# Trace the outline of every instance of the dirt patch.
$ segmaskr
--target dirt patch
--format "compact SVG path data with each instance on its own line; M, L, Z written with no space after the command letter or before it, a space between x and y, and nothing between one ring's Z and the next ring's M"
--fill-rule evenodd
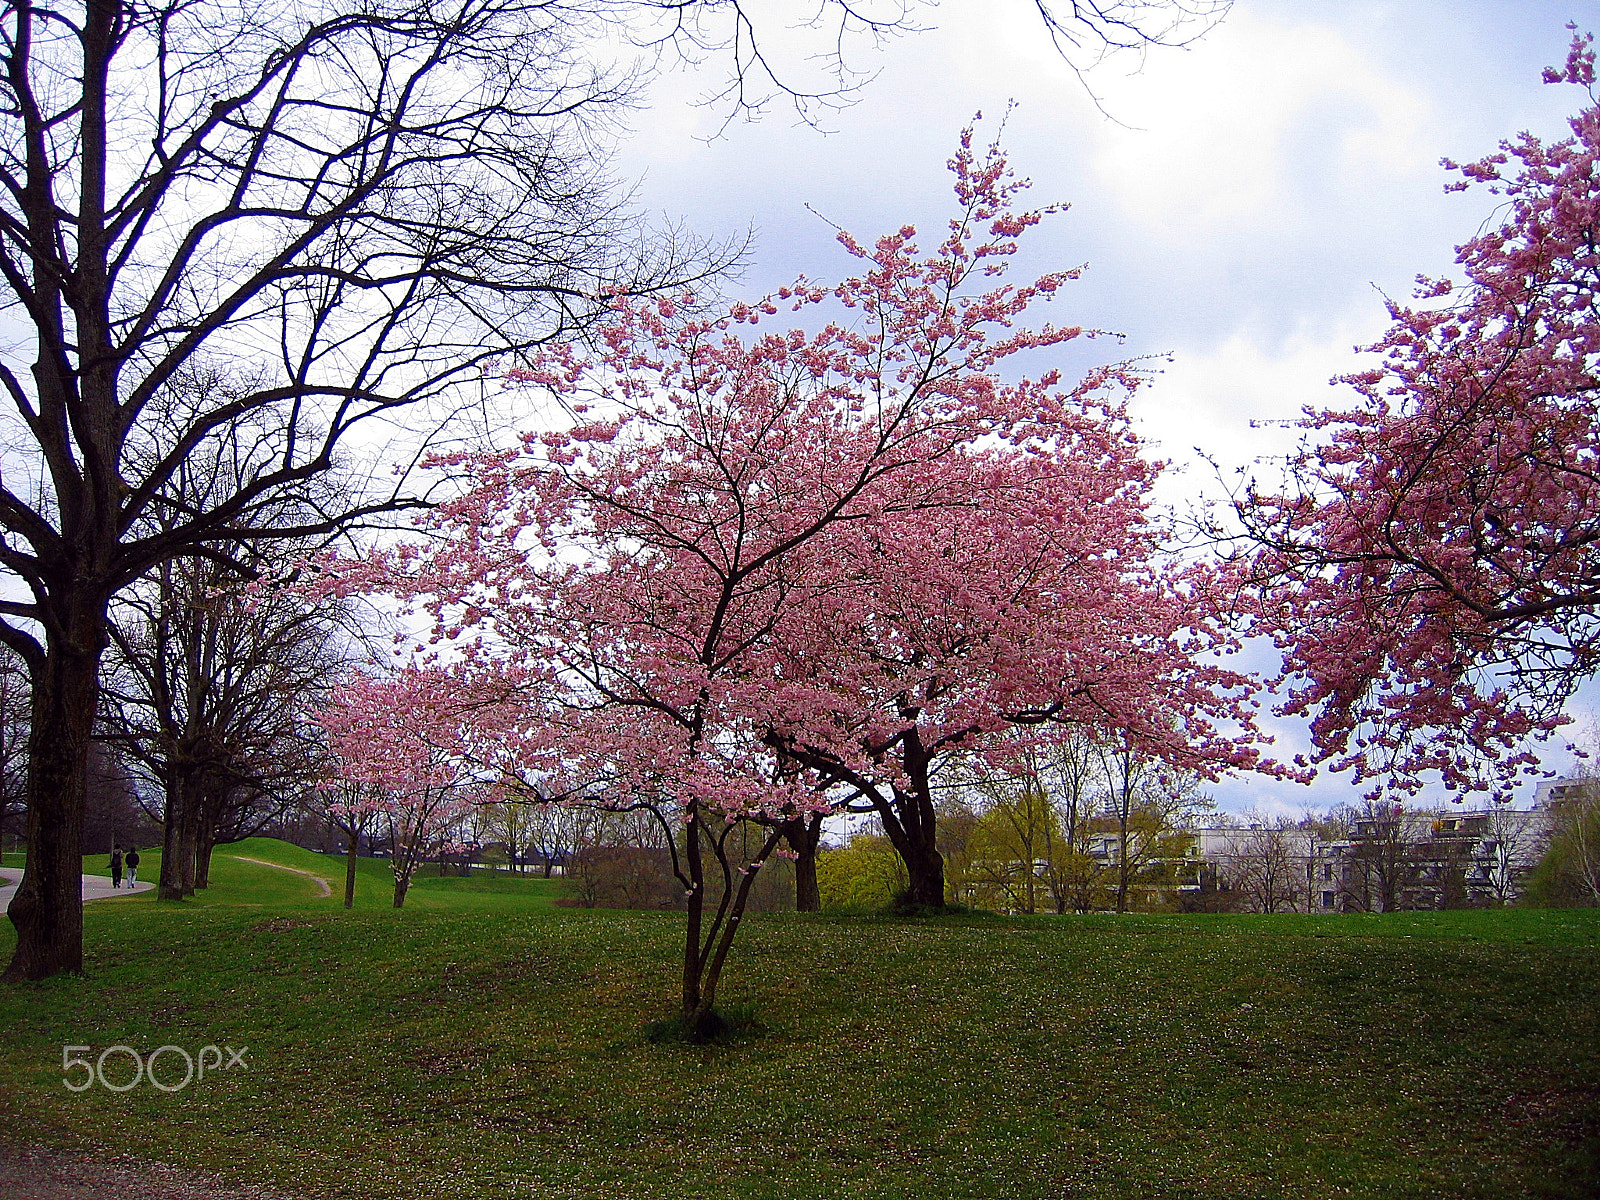
M1502 1113L1505 1120L1513 1126L1531 1126L1544 1129L1570 1144L1581 1143L1600 1136L1600 1086L1555 1086L1511 1095L1502 1103Z
M104 1200L125 1195L143 1200L295 1200L283 1193L265 1187L228 1185L207 1174L138 1160L129 1156L98 1156L0 1140L0 1194L11 1200Z
M251 924L248 928L253 932L259 932L282 933L297 929L310 928L317 924L325 922L328 918L309 919L285 918L264 919Z

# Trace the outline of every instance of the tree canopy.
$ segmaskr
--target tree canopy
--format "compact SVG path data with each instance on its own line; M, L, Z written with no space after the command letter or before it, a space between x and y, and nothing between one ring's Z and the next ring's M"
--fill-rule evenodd
M1309 411L1301 424L1309 437L1282 492L1249 488L1236 506L1255 549L1248 566L1261 589L1260 628L1273 633L1285 655L1289 713L1309 716L1318 760L1405 792L1435 771L1450 790L1503 792L1519 774L1539 770L1528 740L1548 735L1563 723L1562 705L1600 663L1600 262L1600 107L1592 103L1571 120L1572 137L1548 145L1525 133L1482 161L1450 166L1462 176L1451 188L1482 187L1506 200L1501 221L1457 249L1464 282L1422 278L1415 306L1390 303L1391 329L1370 351L1380 359L1347 379L1359 396L1354 406ZM1594 89L1593 39L1575 34L1567 63L1545 79Z

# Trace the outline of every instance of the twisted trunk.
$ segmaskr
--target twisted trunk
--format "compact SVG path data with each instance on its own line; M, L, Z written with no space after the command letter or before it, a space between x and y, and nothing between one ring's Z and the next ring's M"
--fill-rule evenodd
M756 859L740 870L738 886L729 894L726 888L707 929L704 908L706 894L702 835L711 848L720 868L728 870L725 842L713 839L702 831L697 806L686 826L685 860L689 870L690 882L683 979L682 1018L696 1040L715 1034L721 1025L713 1010L718 984L730 949L744 914L750 891L765 862L784 837L783 826L771 828Z

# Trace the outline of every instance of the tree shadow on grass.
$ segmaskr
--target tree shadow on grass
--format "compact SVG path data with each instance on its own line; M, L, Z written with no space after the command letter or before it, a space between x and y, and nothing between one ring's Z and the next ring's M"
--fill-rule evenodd
M755 1004L732 1005L722 1010L713 1009L694 1021L680 1014L670 1018L648 1023L643 1030L644 1041L656 1045L671 1045L682 1044L699 1046L742 1043L768 1036L772 1031L759 1020Z

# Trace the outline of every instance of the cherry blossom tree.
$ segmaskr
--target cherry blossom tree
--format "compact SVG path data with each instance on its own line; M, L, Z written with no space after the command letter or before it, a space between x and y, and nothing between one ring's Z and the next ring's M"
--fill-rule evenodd
M908 906L942 908L946 892L936 835L939 774L975 752L1006 761L1034 746L1097 730L1151 763L1168 762L1210 778L1234 768L1282 769L1262 760L1255 742L1250 679L1218 664L1233 643L1188 572L1164 556L1165 531L1145 515L1149 489L1159 468L1143 458L1120 406L1107 406L1058 423L1049 449L975 455L939 470L966 478L949 489L963 501L894 513L872 528L850 528L844 539L853 606L833 597L807 620L787 622L771 639L771 665L762 674L791 680L764 715L769 746L852 792L854 807L872 809L908 868ZM1035 730L1033 739L1000 736L1007 730Z
M1263 592L1262 628L1275 630L1291 688L1287 712L1311 717L1317 759L1383 786L1414 792L1432 771L1453 791L1504 793L1516 776L1539 769L1529 744L1561 726L1563 703L1600 662L1600 409L1600 258L1600 107L1592 103L1570 121L1573 137L1547 145L1526 133L1478 163L1448 165L1463 177L1450 190L1479 186L1504 199L1504 221L1457 248L1464 281L1422 278L1414 307L1391 302L1392 328L1370 351L1381 357L1373 367L1345 378L1358 396L1353 406L1306 411L1307 440L1282 491L1245 490L1236 506L1255 548L1250 565ZM1594 90L1593 37L1574 34L1567 64L1545 78Z
M357 780L342 776L322 780L321 786L311 791L302 801L304 812L326 822L346 838L346 870L343 905L347 910L353 907L357 877L358 857L362 838L369 836L377 821L380 805L367 795L368 787Z
M320 719L333 744L344 786L337 785L327 808L352 834L352 871L347 883L347 908L353 881L354 830L375 818L388 832L394 881L393 907L401 908L417 868L428 858L457 846L459 829L488 794L478 768L461 754L460 729L443 697L451 692L449 681L438 672L412 669L388 677L358 676L342 690L339 704L324 711Z
M1020 328L1021 317L1077 276L1067 270L1012 287L995 279L1043 212L1016 209L1020 188L997 147L975 152L970 129L951 163L959 208L937 249L925 256L910 225L869 245L839 237L862 271L832 288L805 281L713 320L675 302L620 299L594 353L573 344L550 349L515 381L559 397L572 421L498 454L441 456L437 465L469 474L476 486L429 517L433 539L325 566L322 590L379 589L406 598L433 628L409 653L444 692L416 698L455 724L461 752L525 797L653 812L664 826L687 901L682 1016L703 1031L752 881L794 823L867 796L899 827L915 898L944 901L928 788L929 757L1012 725L1070 720L1116 725L1207 748L1218 761L1253 762L1240 678L1194 656L1224 648L1176 578L1158 559L1143 504L1156 467L1143 458L1122 404L1141 376L1127 363L1006 383L1005 360L1095 335L1077 325ZM812 331L761 332L780 304L817 316ZM763 824L759 850L745 862L731 852L730 830L749 820Z

